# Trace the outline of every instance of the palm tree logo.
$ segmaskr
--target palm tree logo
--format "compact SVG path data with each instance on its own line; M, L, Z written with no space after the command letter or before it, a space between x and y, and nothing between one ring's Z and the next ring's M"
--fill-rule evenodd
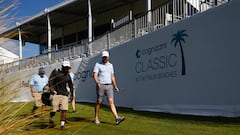
M182 75L185 75L186 74L185 63L184 54L183 50L182 43L185 43L185 41L184 37L188 37L188 36L185 32L187 31L185 30L178 30L177 33L176 33L172 35L172 39L171 43L175 42L174 43L175 48L178 44L180 47L181 52L182 64Z

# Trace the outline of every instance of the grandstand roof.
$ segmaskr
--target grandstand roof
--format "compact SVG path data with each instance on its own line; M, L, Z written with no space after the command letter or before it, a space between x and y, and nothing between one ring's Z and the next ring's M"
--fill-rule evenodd
M30 18L23 21L18 24L22 31L28 33L27 36L23 36L24 41L38 44L47 43L40 38L47 34L47 30L46 11L50 12L50 16L52 31L56 29L65 27L66 25L80 21L83 21L85 24L85 29L87 29L88 9L88 0L68 0L70 1L65 1L55 6L48 8L40 13L35 15ZM92 12L94 19L100 19L97 17L102 17L101 14L105 14L107 11L109 17L120 16L124 13L114 12L115 8L124 7L125 12L131 9L135 9L136 10L135 14L146 11L146 0L92 0ZM18 39L18 35L12 36L17 32L18 26L14 26L1 33L0 36L14 39ZM152 0L152 4L154 9L154 6L158 6L168 0ZM95 22L94 26L100 26L104 23L110 23L110 17L109 20L103 20ZM54 40L54 37L51 39Z

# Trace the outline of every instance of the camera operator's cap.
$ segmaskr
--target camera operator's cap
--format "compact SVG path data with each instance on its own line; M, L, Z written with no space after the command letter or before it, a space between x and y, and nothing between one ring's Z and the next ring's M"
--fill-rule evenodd
M108 57L109 57L109 52L107 51L103 51L102 53L102 57L105 57L103 56Z
M65 67L71 67L70 62L68 61L63 61L62 66Z
M44 67L40 67L39 70L39 74L45 74L45 68Z

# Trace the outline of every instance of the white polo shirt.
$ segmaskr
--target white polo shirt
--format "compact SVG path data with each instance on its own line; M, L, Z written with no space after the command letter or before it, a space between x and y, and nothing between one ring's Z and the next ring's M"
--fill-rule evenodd
M98 74L98 81L102 84L111 84L112 82L111 77L113 73L114 75L114 70L113 65L109 62L106 64L105 65L102 61L100 62L99 62L95 64L93 72L99 73Z

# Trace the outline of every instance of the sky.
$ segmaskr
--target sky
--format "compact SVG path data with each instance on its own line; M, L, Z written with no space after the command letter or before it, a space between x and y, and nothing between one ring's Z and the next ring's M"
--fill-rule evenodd
M45 8L48 8L54 6L59 3L63 2L65 0L19 0L19 4L17 7L15 11L16 13L16 17L19 18L24 18L33 16L39 13L44 11ZM26 43L24 47L23 48L23 58L27 58L33 56L35 56L39 54L39 46L34 44ZM10 41L6 43L4 44L6 45L2 45L7 47L7 49L11 48L12 51L19 52L18 49L18 42L15 41L15 42L16 43ZM13 47L15 43L15 46L13 49L12 45ZM17 43L17 47L16 45Z

